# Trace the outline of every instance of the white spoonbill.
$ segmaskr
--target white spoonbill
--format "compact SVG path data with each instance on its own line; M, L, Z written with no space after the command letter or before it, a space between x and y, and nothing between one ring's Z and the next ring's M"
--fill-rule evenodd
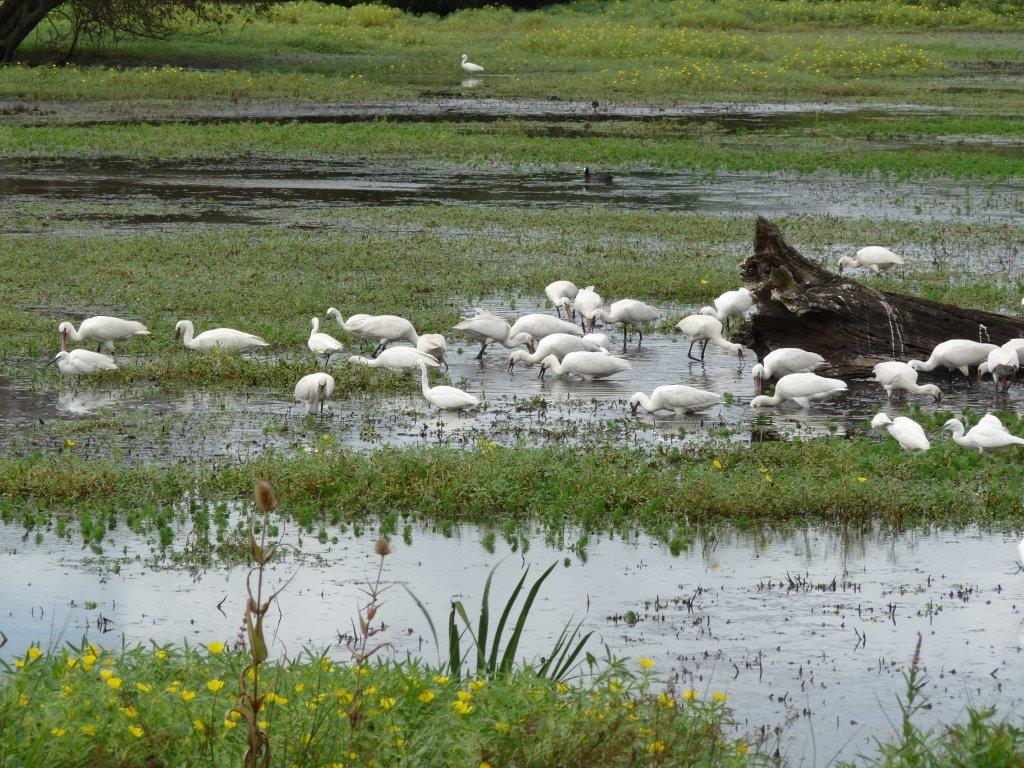
M511 327L507 321L485 309L477 308L453 328L470 339L481 343L481 348L475 359L482 359L487 346L493 343L497 343L509 349L525 345L529 349L533 349L533 338L529 333L511 334Z
M258 336L229 328L215 328L194 336L194 326L191 320L180 320L175 327L175 338L182 338L185 347L194 351L203 351L218 348L225 350L243 352L257 348L269 346L267 342Z
M330 374L323 372L316 372L303 377L297 382L294 392L294 400L304 404L309 415L323 414L325 401L332 395L335 388L335 380Z
M405 373L418 367L421 362L429 368L440 368L441 364L437 359L430 355L417 349L406 346L386 348L375 358L356 356L349 357L348 362L352 364L364 365L369 367L384 368L401 373Z
M469 61L467 54L463 54L461 58L461 69L465 72L471 74L476 74L484 72L484 68L483 67Z
M879 246L868 246L860 249L856 252L854 257L844 256L838 260L838 269L841 274L845 267L855 268L860 267L868 268L877 273L895 266L901 266L905 263L902 258L887 248Z
M996 386L997 393L1008 391L1012 380L1016 375L1020 364L1017 351L1013 348L1008 348L1004 345L991 351L988 355L987 359L978 366L977 378L981 380L987 373L991 375Z
M105 370L117 370L117 366L111 357L104 354L83 349L76 349L69 352L62 349L45 367L56 364L61 374L77 376L79 380L83 376Z
M329 364L330 358L335 353L341 352L343 348L341 343L336 339L328 334L319 331L320 319L314 316L311 320L312 331L307 342L307 346L316 358L323 358L325 367Z
M581 351L597 352L607 354L607 349L596 339L561 333L545 336L538 344L534 352L530 353L524 350L514 350L511 355L508 370L512 371L516 363L523 363L526 367L531 367L552 354L560 360L572 352ZM587 336L596 336L599 334L590 334Z
M735 290L725 292L715 299L712 306L701 307L700 314L714 317L728 325L732 317L737 317L746 320L756 312L754 296L747 288L743 287Z
M894 420L884 413L877 413L871 421L872 429L878 429L884 426L890 434L904 450L911 450L926 451L930 449L930 444L921 425L911 419L898 415Z
M375 354L394 341L403 340L407 341L415 346L418 342L419 337L412 323L403 317L392 315L370 315L362 314L352 315L346 321L337 308L332 307L327 310L326 316L333 317L341 328L361 340L372 340L377 342L377 347L374 351Z
M676 328L692 341L687 354L690 359L702 362L708 343L712 343L721 348L735 353L742 358L742 347L726 340L722 335L723 325L717 318L699 314L686 317L677 323ZM692 354L693 345L701 341L700 357L696 358Z
M586 330L592 331L596 321L596 315L597 311L603 308L603 299L594 289L592 285L579 290L574 303L576 311L580 318L582 327Z
M423 397L430 403L441 410L461 410L476 407L481 402L478 398L460 389L450 386L429 387L428 382L427 365L421 360L419 364L422 377L421 381Z
M630 397L629 404L632 414L636 415L638 407L642 407L649 412L655 412L661 410L671 410L678 416L687 413L694 413L724 402L721 395L711 392L684 385L663 385L655 388L649 396L642 392L637 392Z
M546 371L551 370L555 376L576 375L588 380L596 380L606 378L615 374L633 368L629 362L621 358L610 355L605 352L578 351L569 353L560 361L554 354L550 355L541 362L540 373L542 379Z
M909 365L917 371L931 372L938 367L946 368L950 379L954 370L961 372L964 376L970 379L969 368L980 364L987 359L989 353L998 348L997 345L978 342L966 339L952 339L936 345L927 361L910 360Z
M791 373L812 372L825 365L826 361L821 355L796 348L779 348L767 354L762 361L753 366L752 373L758 394L762 392L764 380L775 378L780 378Z
M416 349L432 357L440 363L447 369L447 343L445 338L442 334L436 333L420 334L416 344Z
M622 299L611 304L608 310L600 308L595 311L595 318L614 325L621 324L623 328L623 346L626 346L627 329L631 327L638 331L639 335L638 345L643 341L643 326L648 323L653 322L661 318L662 314L659 310L641 301L632 299Z
M150 332L145 325L139 322L111 316L96 316L84 319L76 330L71 322L61 322L58 329L62 351L67 351L70 342L97 341L97 352L103 344L110 351L114 350L114 341L124 341L137 336L149 336Z
M583 337L583 331L571 322L551 317L547 314L533 313L522 316L511 325L510 333L513 338L520 334L525 333L535 340L539 340L547 336L557 333L565 333Z
M965 427L959 419L950 419L943 426L943 431L950 430L954 441L961 446L978 450L981 453L1006 451L1018 445L1024 445L1024 439L1011 434L997 417L991 414L986 414L974 427L965 433Z
M834 393L847 390L847 384L843 380L822 377L812 372L789 374L781 378L776 385L774 395L770 397L766 395L759 395L751 400L750 407L776 406L789 398L803 407L808 407L812 400L822 400Z
M561 317L561 310L564 309L566 314L567 319L575 316L575 311L572 303L579 291L578 287L570 281L566 280L557 280L547 285L544 290L546 297L551 301L555 308L558 317Z
M908 393L916 395L930 395L937 403L942 400L942 392L935 384L918 384L918 371L907 363L899 361L887 361L874 365L873 372L876 381L881 384L890 399L897 393Z

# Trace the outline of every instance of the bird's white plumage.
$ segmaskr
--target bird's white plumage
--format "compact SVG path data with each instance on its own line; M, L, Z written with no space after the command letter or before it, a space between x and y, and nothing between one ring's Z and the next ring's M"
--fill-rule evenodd
M550 355L541 362L541 376L550 369L555 376L576 375L588 380L594 380L606 378L620 372L631 369L632 365L627 360L607 354L605 351L599 352L579 351L568 353L561 361L554 355Z
M336 339L328 334L319 331L320 322L318 317L313 317L311 320L311 333L307 341L307 346L314 355L318 357L324 357L328 362L331 355L342 351L343 347L341 343Z
M56 364L61 373L67 375L82 376L105 370L117 370L117 366L111 357L100 353L83 349L68 351L59 351L50 364Z
M574 304L576 311L582 319L586 321L588 330L593 330L597 317L597 312L603 308L603 299L595 290L593 285L582 288L578 292Z
M507 321L485 309L477 308L453 328L470 339L481 343L481 349L476 358L482 358L484 352L489 344L496 343L510 349L520 346L532 347L533 338L529 333L511 334L512 328Z
M952 339L936 345L927 361L910 360L909 365L917 371L929 372L939 367L960 371L965 377L969 375L969 367L976 366L987 359L988 353L997 348L997 345L978 342L966 339Z
M661 318L662 314L658 309L638 300L630 299L623 299L612 303L608 309L598 308L594 314L594 319L600 319L607 323L614 325L622 324L624 341L627 328L633 328L642 334L643 326Z
M579 289L573 282L566 280L557 280L547 285L544 290L545 294L549 301L554 305L559 316L562 308L564 309L568 318L573 311L572 304L578 293Z
M649 412L664 410L671 410L677 415L696 412L724 402L723 397L718 394L685 385L663 385L655 388L649 396L642 392L637 392L630 398L629 403L631 410L635 414L638 407L642 407Z
M942 393L935 384L926 384L922 385L918 383L918 371L909 364L901 361L887 361L875 365L872 370L876 380L881 385L890 398L895 394L907 392L911 394L924 395L931 395L936 402L942 401Z
M324 403L330 398L335 388L335 380L331 375L323 372L318 372L304 376L297 382L294 392L294 400L305 404L308 415L314 415L323 408Z
M685 317L677 323L676 328L693 342L705 340L721 348L742 356L742 347L726 340L723 335L723 326L720 320L713 316L697 314Z
M775 406L788 399L796 402L802 406L806 407L810 401L823 399L837 392L848 390L846 382L838 379L822 377L812 372L788 374L777 381L774 396L761 395L752 399L750 407Z
M510 333L512 338L523 333L527 334L535 340L539 340L556 333L564 333L579 336L583 336L583 331L572 322L562 320L543 313L531 313L521 317L511 326Z
M533 353L522 350L514 350L510 356L509 371L518 363L522 363L528 367L542 361L547 357L553 355L560 360L572 352L581 351L597 352L607 354L607 349L596 339L561 333L557 333L542 338Z
M151 334L145 325L139 322L111 316L93 316L82 321L77 330L72 323L66 321L59 324L58 330L61 340L61 349L66 350L69 342L93 341L104 344L108 350L113 350L114 342L127 340L137 336L146 336Z
M422 363L429 368L439 368L442 364L435 357L412 347L404 346L387 348L382 351L374 358L370 358L358 356L352 356L348 358L349 363L378 368L383 368L397 372L404 373L415 369Z
M1017 349L1013 346L1009 346L1005 344L989 352L987 359L978 366L978 378L980 379L987 374L991 375L996 385L998 390L1008 390L1011 380L1016 376L1020 363Z
M336 308L332 307L327 310L327 316L334 317L339 326L345 331L362 340L371 340L383 343L404 340L416 345L418 339L418 335L412 323L405 318L393 315L375 315L359 314L350 316L346 321Z
M877 429L884 427L904 450L911 450L926 451L930 449L930 444L921 425L911 419L901 416L891 419L886 413L877 413L871 423L872 428Z
M735 290L725 292L715 299L712 306L701 307L700 314L712 316L724 322L731 317L736 317L747 319L755 312L755 300L753 295L745 286Z
M203 351L217 348L227 351L243 352L257 348L269 346L267 342L258 336L229 328L215 328L194 336L194 326L191 320L181 320L176 325L175 330L176 336L181 337L186 348L195 351Z
M444 385L431 388L428 383L427 365L422 361L420 363L422 391L424 397L429 403L442 410L460 410L475 407L481 402L478 398L458 388Z
M416 349L424 353L429 355L442 364L446 364L447 352L447 343L445 338L442 334L436 333L428 333L426 334L420 334L416 344Z
M975 449L982 453L991 452L1001 452L1019 445L1024 445L1024 439L1011 434L997 417L991 414L985 414L973 428L966 432L963 423L957 419L950 419L943 426L943 431L950 431L955 442L962 446Z
M484 68L481 66L469 61L467 54L462 54L460 68L465 72L471 74L476 74L484 72Z
M860 249L856 252L854 257L844 256L839 259L838 263L839 271L842 272L845 267L862 267L871 269L875 273L895 266L899 266L905 263L902 258L887 248L879 246L868 246Z

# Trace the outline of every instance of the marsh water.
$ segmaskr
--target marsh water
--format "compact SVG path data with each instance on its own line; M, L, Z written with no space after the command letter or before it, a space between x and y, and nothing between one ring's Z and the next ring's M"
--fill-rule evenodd
M393 539L395 553L387 559L386 579L408 584L443 629L451 598L463 599L473 614L486 573L499 562L492 601L502 599L528 564L535 575L550 563L559 563L530 617L523 650L528 658L543 654L570 617L596 633L590 649L601 657L602 643L634 665L637 656L653 656L660 676L701 692L725 691L736 713L736 730L779 750L791 766L813 766L872 750L873 739L889 737L899 716L896 697L920 634L929 708L920 714L921 724L952 720L968 706L998 705L1002 716L1020 713L1024 697L1021 655L1024 642L1024 574L1017 573L1012 536L976 530L898 533L869 529L802 528L788 531L711 529L698 532L678 556L649 538L533 531L507 539L474 525L437 530L410 524ZM111 535L101 554L47 532L26 533L7 526L0 529L0 591L5 597L0 629L8 639L0 654L8 659L36 641L48 646L83 637L114 648L121 643L230 641L237 632L242 606L242 568L183 569L170 567L176 546L179 555L195 543L183 529L168 552L122 529ZM342 530L329 532L326 542L286 529L285 541L301 546L303 556L287 558L273 568L272 581L278 584L295 573L273 622L276 653L296 655L305 646L325 647L344 658L338 635L347 632L362 582L375 571L371 531ZM391 653L438 657L427 622L403 589L391 589L381 616Z

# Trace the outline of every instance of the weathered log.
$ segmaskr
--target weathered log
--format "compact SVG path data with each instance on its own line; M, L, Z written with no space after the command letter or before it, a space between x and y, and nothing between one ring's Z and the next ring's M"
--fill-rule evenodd
M798 347L820 354L829 362L822 374L849 378L870 375L874 364L888 360L927 359L935 345L945 340L963 338L1000 344L1012 338L1024 336L1024 318L1007 316L894 293L882 292L816 265L786 243L777 225L761 217L757 219L754 253L742 263L743 281L756 297L758 313L734 332L732 340L752 349L760 359L773 350L784 347Z

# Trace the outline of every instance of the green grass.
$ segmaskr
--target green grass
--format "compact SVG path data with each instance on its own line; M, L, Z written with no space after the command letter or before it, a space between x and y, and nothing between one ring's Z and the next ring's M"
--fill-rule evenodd
M23 99L81 99L177 101L260 100L270 99L336 101L461 92L458 57L464 51L484 64L488 73L472 95L511 97L612 98L646 101L744 99L902 99L947 104L953 102L1000 110L1020 103L1020 90L1002 80L1001 62L1020 63L1024 17L1016 4L933 8L892 0L759 2L755 0L654 2L577 3L534 12L515 12L491 8L457 13L445 18L412 16L379 6L335 7L308 2L287 4L250 24L239 19L220 30L204 27L187 29L167 42L131 41L115 46L85 44L80 55L84 66L63 68L13 68L0 81L0 95ZM50 30L25 45L19 54L28 62L54 60L45 42Z

